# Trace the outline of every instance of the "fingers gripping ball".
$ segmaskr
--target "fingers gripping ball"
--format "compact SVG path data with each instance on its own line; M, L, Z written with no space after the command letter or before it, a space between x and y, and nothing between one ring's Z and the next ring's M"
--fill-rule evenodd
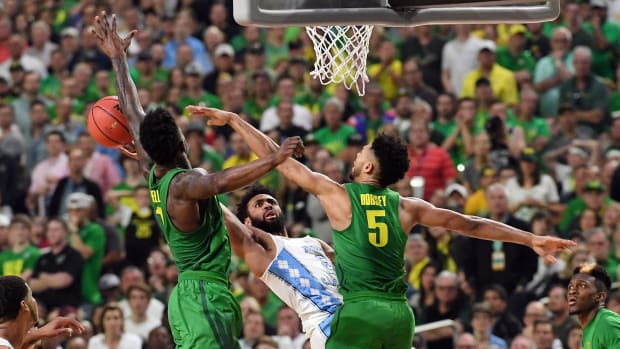
M100 99L93 105L88 115L88 129L90 134L100 145L112 148L125 145L131 143L132 139L127 122L121 111L119 100L116 96L108 96Z

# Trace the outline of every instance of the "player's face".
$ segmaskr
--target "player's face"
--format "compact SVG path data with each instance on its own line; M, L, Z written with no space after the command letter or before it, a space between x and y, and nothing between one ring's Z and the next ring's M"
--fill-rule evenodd
M351 169L350 178L354 179L360 176L362 172L364 167L372 158L372 153L371 144L366 144L362 149L357 155L355 160Z
M577 274L572 277L569 283L568 288L567 299L569 307L569 313L572 315L577 315L589 312L598 307L601 301L596 286L594 284L595 278L586 274Z
M247 205L248 216L252 223L252 225L273 234L278 234L282 233L284 225L281 208L275 198L267 194L259 194L251 198Z
M28 314L26 314L26 318L24 324L25 327L29 330L37 324L39 319L38 312L38 308L35 300L32 295L32 291L28 285L26 285L28 289L28 293L27 294L23 301L28 310Z

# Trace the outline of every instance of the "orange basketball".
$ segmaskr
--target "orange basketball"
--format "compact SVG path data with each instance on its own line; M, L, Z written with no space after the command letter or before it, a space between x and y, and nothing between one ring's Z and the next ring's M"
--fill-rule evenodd
M128 144L132 142L132 137L126 120L121 112L120 103L117 96L106 96L97 101L92 107L88 115L87 125L90 135L102 146L111 148Z

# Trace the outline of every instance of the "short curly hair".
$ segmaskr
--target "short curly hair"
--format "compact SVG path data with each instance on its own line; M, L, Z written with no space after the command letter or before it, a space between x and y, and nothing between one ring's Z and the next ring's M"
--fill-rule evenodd
M2 276L0 279L0 321L4 322L14 320L17 318L21 305L21 301L27 297L28 291L27 285L23 279L17 276Z
M239 201L237 205L237 216L242 223L248 216L248 209L247 205L252 198L257 195L262 194L271 195L269 196L276 197L272 190L265 186L256 184L252 186L246 190L244 194Z
M174 119L170 113L166 109L158 108L147 113L145 118L140 125L139 139L144 149L149 156L155 163L163 165L173 165L178 154L179 144L182 140L178 128Z
M406 172L409 168L409 160L407 146L399 137L382 133L377 135L372 143L371 147L379 163L379 167L380 167L378 176L379 183L382 187L386 187L394 183L403 178Z
M595 278L595 282L594 283L598 290L598 291L602 291L607 292L611 289L612 282L609 274L606 269L599 265L595 263L584 263L577 267L573 271L573 276L579 274L587 274Z

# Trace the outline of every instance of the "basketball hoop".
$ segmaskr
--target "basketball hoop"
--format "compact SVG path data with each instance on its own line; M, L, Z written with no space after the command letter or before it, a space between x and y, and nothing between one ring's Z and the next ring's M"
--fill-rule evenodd
M294 26L305 27L313 43L316 59L311 76L319 79L322 84L342 83L349 89L355 87L359 95L365 94L365 85L369 80L366 70L366 60L369 50L370 36L375 25L394 27L447 24L465 24L528 23L550 21L558 18L561 8L560 0L356 0L329 1L330 6L325 6L325 2L310 0L234 0L233 4L235 21L244 25L256 25L266 27L283 27Z
M326 26L306 27L306 31L313 43L316 57L314 68L310 75L318 79L324 85L332 83L343 83L348 90L355 88L360 96L365 95L365 85L369 80L366 69L367 56L369 52L369 43L373 28L372 25L348 25L344 26Z

